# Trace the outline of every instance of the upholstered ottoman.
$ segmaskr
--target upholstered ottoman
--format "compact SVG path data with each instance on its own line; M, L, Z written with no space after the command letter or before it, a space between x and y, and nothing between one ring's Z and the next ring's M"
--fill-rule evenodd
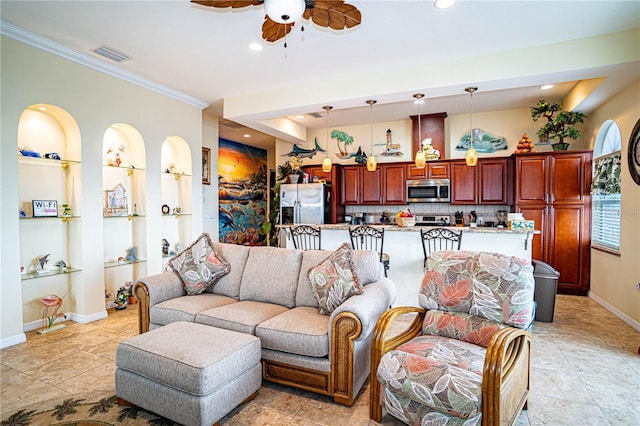
M176 322L143 334L135 336L119 343L116 354L115 388L120 405L135 405L184 425L213 425L237 406L254 395L261 385L261 349L260 340L254 336L190 322Z

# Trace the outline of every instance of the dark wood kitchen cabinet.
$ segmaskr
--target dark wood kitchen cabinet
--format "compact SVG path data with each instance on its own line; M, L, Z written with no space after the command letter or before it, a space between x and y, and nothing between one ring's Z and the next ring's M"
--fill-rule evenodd
M450 163L445 161L435 161L433 162L427 162L426 166L422 169L416 168L414 163L407 164L407 179L450 179Z
M472 167L466 165L464 159L451 162L451 204L462 204L509 205L513 204L513 161L509 158L488 158L479 160L477 165Z
M343 205L358 205L367 204L371 205L392 204L406 204L406 169L404 163L392 164L386 164L378 165L375 171L369 172L365 166L346 166L342 167L342 180L341 200Z
M591 207L590 192L592 151L568 151L561 153L533 154L522 154L515 156L515 185L516 211L521 212L526 219L535 220L535 228L542 232L534 236L532 246L532 258L545 262L560 272L558 292L568 294L586 294L589 288Z

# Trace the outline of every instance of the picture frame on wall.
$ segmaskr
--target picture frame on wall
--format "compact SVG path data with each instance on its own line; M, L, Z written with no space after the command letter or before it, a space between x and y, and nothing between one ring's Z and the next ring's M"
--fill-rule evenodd
M55 200L32 200L33 213L33 217L58 217L57 201Z
M211 165L211 152L210 148L202 147L202 183L205 185L210 185Z

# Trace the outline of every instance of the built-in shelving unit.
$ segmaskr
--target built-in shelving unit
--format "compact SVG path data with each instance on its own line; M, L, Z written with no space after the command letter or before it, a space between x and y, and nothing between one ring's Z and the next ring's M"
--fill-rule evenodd
M191 152L187 143L181 137L171 136L163 142L161 154L161 204L158 208L162 215L162 240L158 246L159 251L164 249L163 244L165 240L169 245L167 252L162 251L163 266L167 259L190 243L192 232L192 171Z
M73 310L71 293L75 277L81 282L82 261L81 218L82 210L80 193L81 175L80 134L75 120L65 111L53 105L37 104L24 109L19 121L17 146L18 182L19 203L15 212L19 217L20 252L23 312L23 323L29 328L40 320L42 315L42 306L38 300L55 293L63 299L63 311ZM47 208L34 214L34 201L46 202ZM64 205L70 206L70 211L64 211Z
M146 275L146 234L147 230L146 211L146 178L144 141L138 131L127 124L118 123L112 125L105 133L103 141L103 163L102 170L103 206L104 268L105 291L114 298L119 288L129 281L135 282L139 278Z

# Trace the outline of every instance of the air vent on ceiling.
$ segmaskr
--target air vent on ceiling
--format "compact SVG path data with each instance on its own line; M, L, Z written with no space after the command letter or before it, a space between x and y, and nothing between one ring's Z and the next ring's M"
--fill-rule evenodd
M230 120L221 120L219 123L219 125L234 129L239 129L245 127L241 124L237 123Z
M131 59L131 57L124 53L105 45L103 45L91 51L97 54L116 62L122 62Z
M324 116L319 113L316 112L308 114L311 115L309 116L316 118L320 118Z

